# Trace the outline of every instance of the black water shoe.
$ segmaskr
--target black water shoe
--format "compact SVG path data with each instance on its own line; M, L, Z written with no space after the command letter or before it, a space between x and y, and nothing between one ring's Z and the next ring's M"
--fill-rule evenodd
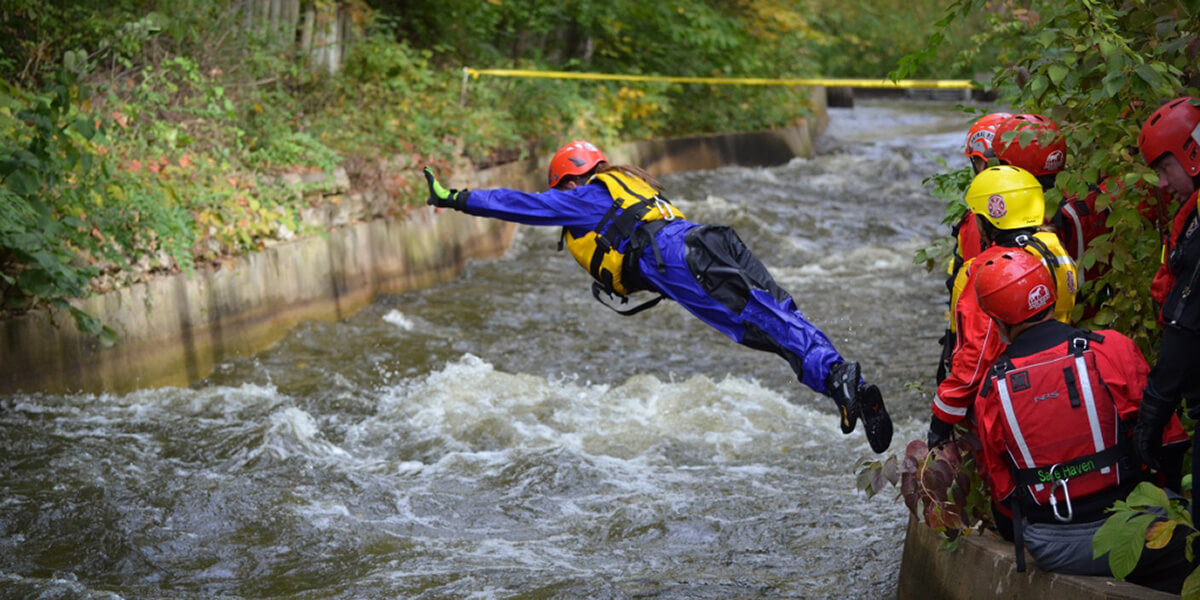
M832 366L826 381L827 392L834 400L839 412L840 428L845 435L853 432L859 418L863 420L865 432L872 450L878 454L885 452L890 445L893 434L893 426L884 404L881 393L876 385L864 383L861 379L861 370L859 364L853 361L845 361Z
M875 384L862 384L857 391L858 410L863 421L866 436L873 451L878 454L882 454L889 448L893 434L893 426L884 404L881 393Z
M859 414L859 409L857 399L860 380L860 367L858 363L853 361L844 361L833 365L826 380L826 387L828 395L834 400L839 412L841 430L845 434L849 434L854 430Z

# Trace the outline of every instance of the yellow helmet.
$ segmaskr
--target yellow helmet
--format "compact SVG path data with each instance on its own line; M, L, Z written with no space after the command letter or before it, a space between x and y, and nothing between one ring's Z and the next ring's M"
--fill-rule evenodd
M1043 225L1045 213L1045 203L1043 189L1037 178L1027 171L1017 167L1005 165L987 168L974 177L966 193L966 203L972 212L986 219L998 229L1007 230L1036 227Z

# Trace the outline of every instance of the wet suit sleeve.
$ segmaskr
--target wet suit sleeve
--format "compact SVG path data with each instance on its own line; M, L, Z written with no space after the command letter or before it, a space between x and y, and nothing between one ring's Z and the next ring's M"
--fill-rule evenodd
M980 308L973 292L975 269L971 269L965 291L956 303L953 314L958 332L957 343L952 356L950 372L938 386L932 406L933 415L946 423L953 424L960 422L966 417L988 369L1003 351L1005 346L1000 340L999 333L993 322Z
M552 189L544 192L534 193L502 188L473 190L468 197L464 211L472 215L499 219L528 225L547 226L561 226L575 228L590 228L595 226L613 202L603 185L584 185L568 191Z

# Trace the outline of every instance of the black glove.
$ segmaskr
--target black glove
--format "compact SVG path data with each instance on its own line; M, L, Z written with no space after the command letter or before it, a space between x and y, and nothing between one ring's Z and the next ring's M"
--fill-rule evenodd
M931 450L947 442L951 439L953 432L953 425L945 422L935 416L931 416L930 427L927 436L927 447Z
M1138 413L1137 422L1133 431L1132 440L1134 452L1138 459L1151 468L1157 471L1162 471L1162 440L1163 430L1174 414L1175 404L1151 392L1149 384L1145 391Z
M469 190L465 189L461 190L452 189L448 190L441 185L429 167L424 167L423 171L428 183L429 191L429 196L427 200L428 205L439 207L450 208L461 211L465 211L466 201L469 195Z

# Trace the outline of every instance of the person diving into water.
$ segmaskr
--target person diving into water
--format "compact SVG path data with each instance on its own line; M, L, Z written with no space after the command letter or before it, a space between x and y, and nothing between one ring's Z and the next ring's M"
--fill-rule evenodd
M662 195L662 185L640 167L612 165L598 148L587 141L574 141L561 148L550 161L546 192L532 193L509 189L456 190L443 187L428 166L423 170L429 186L428 204L474 215L530 225L563 227L561 244L593 278L593 295L603 303L601 296L618 297L624 306L632 293L643 291L658 294L654 299L626 309L608 305L623 316L649 309L664 298L672 299L702 321L744 346L777 354L786 360L802 383L836 402L842 433L851 434L860 419L873 452L884 453L890 445L893 428L878 387L863 380L858 362L845 360L824 333L805 318L792 299L730 227L692 223Z

